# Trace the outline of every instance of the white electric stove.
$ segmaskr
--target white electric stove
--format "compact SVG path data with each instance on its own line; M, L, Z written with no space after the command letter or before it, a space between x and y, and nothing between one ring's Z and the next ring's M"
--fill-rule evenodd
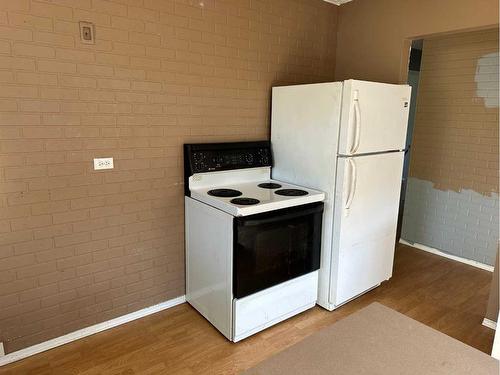
M186 300L231 341L238 341L315 305L317 297L317 288L321 246L321 233L324 193L319 191L270 179L272 156L269 142L244 142L234 143L185 145L184 155L185 169L186 269Z
M256 181L232 184L217 185L210 187L197 188L191 189L191 197L202 202L217 208L234 216L245 216L300 205L324 200L324 193L314 190L274 180L266 179L262 180L258 179ZM269 175L270 171L269 167L252 171L247 171L250 173L257 172L257 174ZM230 176L232 172L228 172Z

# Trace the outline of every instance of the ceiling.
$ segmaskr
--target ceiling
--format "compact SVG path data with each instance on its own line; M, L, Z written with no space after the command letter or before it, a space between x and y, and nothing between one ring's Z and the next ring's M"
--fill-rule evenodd
M324 0L325 1L336 5L340 5L351 1L353 0Z

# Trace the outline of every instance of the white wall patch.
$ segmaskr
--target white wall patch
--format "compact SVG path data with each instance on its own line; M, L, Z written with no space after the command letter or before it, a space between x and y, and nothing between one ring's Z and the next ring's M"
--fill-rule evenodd
M484 100L485 107L490 108L499 108L499 52L483 55L478 61L476 69L475 78L476 86L477 88L476 95Z
M403 218L402 239L411 242L422 244L456 256L472 260L490 265L494 265L499 235L499 197L497 193L486 196L471 190L463 189L459 192L449 190L447 191L436 189L432 182L410 177L408 183Z

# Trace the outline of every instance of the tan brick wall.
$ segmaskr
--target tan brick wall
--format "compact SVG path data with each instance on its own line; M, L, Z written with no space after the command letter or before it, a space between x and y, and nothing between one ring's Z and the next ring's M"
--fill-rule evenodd
M463 189L470 189L485 195L498 192L498 119L498 29L472 32L425 40L424 44L411 159L410 176L433 182L437 189L459 191ZM483 57L485 64L479 63Z
M270 87L275 84L313 82L333 80L337 8L320 0L113 0L56 0L50 1L0 0L0 337L9 352L184 294L182 143L186 142L263 139L269 136ZM79 40L78 21L93 21L96 26L96 45L84 45ZM115 157L115 170L95 172L92 168L93 157Z

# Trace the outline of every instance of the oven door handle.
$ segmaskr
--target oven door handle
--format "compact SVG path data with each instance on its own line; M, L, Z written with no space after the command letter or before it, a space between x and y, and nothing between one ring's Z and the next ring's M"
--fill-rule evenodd
M323 204L302 210L290 213L274 215L260 219L258 218L253 218L239 217L235 218L235 223L239 226L246 226L244 227L262 225L296 218L309 215L311 214L318 213L323 211Z

